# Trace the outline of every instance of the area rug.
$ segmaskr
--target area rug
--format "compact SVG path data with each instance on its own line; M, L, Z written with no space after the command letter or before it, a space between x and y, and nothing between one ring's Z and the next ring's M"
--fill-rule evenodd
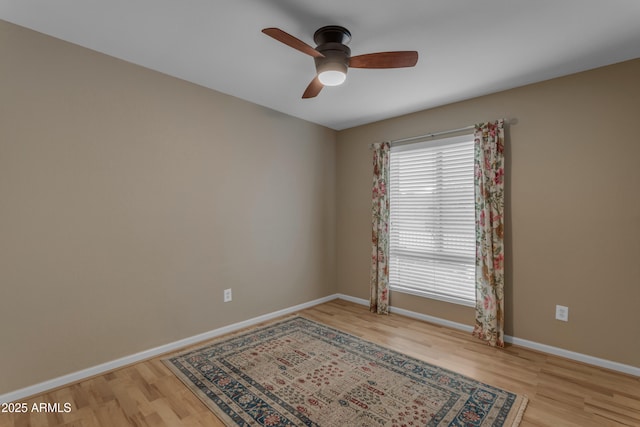
M302 317L295 317L231 336L164 359L165 364L228 426L461 426L518 426L527 402L526 398L438 367Z

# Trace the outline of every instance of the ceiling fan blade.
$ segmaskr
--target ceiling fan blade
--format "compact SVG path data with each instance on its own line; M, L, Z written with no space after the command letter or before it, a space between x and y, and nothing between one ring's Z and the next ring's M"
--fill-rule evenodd
M349 66L353 68L371 68L378 69L412 67L416 65L418 58L418 52L414 51L395 51L393 52L382 52L355 56L350 58Z
M316 97L320 92L324 86L323 85L319 80L317 76L311 81L311 82L306 89L302 96L303 99L306 99Z
M315 57L324 57L324 55L309 45L293 36L277 28L264 28L262 32L278 41L287 45L308 55Z

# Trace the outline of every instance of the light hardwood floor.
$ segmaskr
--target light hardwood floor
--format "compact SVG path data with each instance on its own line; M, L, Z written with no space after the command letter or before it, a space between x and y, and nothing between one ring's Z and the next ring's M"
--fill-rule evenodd
M335 300L299 312L304 316L431 363L460 373L476 379L530 397L521 426L581 427L598 426L640 426L640 378L622 374L513 346L500 350L491 348L471 337L467 333L433 325L399 315L379 316L369 313L367 308L341 300ZM98 426L107 427L132 426L217 426L223 425L162 363L158 357L22 401L31 407L33 403L72 403L72 410L68 413L56 413L0 414L0 427L45 426Z

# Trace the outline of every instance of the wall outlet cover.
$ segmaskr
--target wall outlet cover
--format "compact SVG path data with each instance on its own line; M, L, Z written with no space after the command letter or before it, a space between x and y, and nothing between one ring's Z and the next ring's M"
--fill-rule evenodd
M557 305L556 306L556 313L555 318L558 320L568 322L568 314L569 308L565 306Z

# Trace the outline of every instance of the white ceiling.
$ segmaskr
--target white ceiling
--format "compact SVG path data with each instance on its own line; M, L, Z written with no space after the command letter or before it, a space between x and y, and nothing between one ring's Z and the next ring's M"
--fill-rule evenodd
M597 67L640 57L640 0L400 0L395 2L387 0L0 0L0 18L52 36L310 121L338 130ZM262 34L261 28L277 26L313 46L312 34L323 25L341 25L351 30L351 55L394 50L417 50L420 56L416 68L389 70L350 69L345 85L324 89L317 98L303 100L300 96L315 74L313 59Z

